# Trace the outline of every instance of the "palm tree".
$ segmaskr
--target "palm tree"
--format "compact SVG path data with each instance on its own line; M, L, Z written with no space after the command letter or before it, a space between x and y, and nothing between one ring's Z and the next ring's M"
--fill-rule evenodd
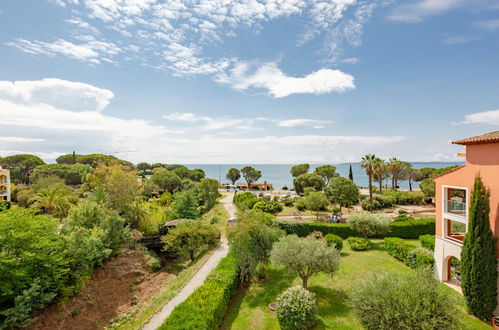
M403 166L402 167L403 163L396 158L394 157L389 160L388 165L389 170L391 174L392 184L392 189L396 189L396 188L398 184L398 180L402 170Z
M58 188L47 188L49 189L44 189L35 194L35 195L31 200L33 203L31 207L41 209L43 213L60 216L66 215L70 205L68 198L65 192Z
M369 182L369 189L370 209L371 213L372 211L373 196L372 189L372 181L377 157L373 154L369 154L362 157L361 162L360 164L361 168L365 169L367 176L368 174Z
M105 190L102 186L97 186L91 191L85 193L85 196L90 200L92 200L99 204L105 204L107 201L107 194Z
M375 178L379 181L379 186L380 194L382 194L382 188L383 180L386 174L386 163L383 159L377 158L376 157L373 170Z

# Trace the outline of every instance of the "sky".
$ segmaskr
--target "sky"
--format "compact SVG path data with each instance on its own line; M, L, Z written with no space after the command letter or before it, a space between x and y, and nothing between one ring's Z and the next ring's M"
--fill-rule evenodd
M499 2L494 0L167 0L0 0L0 157L21 153L35 154L50 162L60 155L75 151L79 154L104 153L134 162L239 164L292 163L338 163L359 161L364 154L373 153L382 158L396 157L408 161L455 161L460 147L450 144L452 140L499 130Z

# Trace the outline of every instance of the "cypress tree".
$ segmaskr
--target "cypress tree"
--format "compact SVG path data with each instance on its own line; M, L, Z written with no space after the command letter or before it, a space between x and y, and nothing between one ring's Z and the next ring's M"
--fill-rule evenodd
M354 181L353 176L352 166L350 163L349 172L349 178L352 182Z
M469 312L474 315L483 320L489 320L496 307L497 301L497 263L494 239L491 232L489 215L490 209L490 204L489 200L490 194L489 190L485 187L479 175L475 179L473 191L471 197L469 213L469 222L468 231L465 237L461 255L461 271L462 277L461 284Z

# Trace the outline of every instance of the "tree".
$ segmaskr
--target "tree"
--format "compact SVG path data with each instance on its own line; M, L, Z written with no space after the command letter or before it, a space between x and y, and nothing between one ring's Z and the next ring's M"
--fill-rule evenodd
M297 177L303 174L309 173L308 172L311 166L308 164L298 164L300 165L296 165L291 168L290 172L293 177Z
M220 195L218 191L219 186L219 182L216 180L208 178L203 178L197 186L198 196L199 200L202 202L206 209L206 211L211 209L216 203L217 199Z
M70 165L64 164L46 164L37 166L32 172L31 179L32 177L32 182L37 182L40 178L45 177L52 176L56 176L64 180L67 185L77 185L82 184L85 176L89 173L91 173L91 168L89 165L79 164Z
M155 184L159 186L162 191L167 191L171 193L175 192L181 185L181 180L179 176L173 173L166 170L162 171L158 171L152 175L151 179Z
M353 183L354 179L353 173L352 166L350 163L349 170L349 178Z
M367 175L369 180L369 193L370 211L372 211L373 195L372 189L373 175L377 157L373 154L368 154L363 157L360 164L361 168L365 169Z
M381 193L382 195L383 187L383 181L386 176L387 168L385 161L379 158L376 158L374 162L373 171L373 176L378 180L379 184L380 195Z
M336 171L336 167L331 165L324 165L316 168L314 172L322 177L324 181L324 185L327 186L332 178L339 176L339 175Z
M329 201L326 195L322 192L312 192L310 193L304 197L305 199L305 205L308 210L315 211L316 213L316 219L319 220L319 211L326 209L329 204Z
M142 174L145 174L146 171L150 169L151 169L151 165L145 162L141 162L139 163L138 163L136 167L138 171L139 170L142 171Z
M403 162L403 166L401 175L401 179L408 181L409 186L409 190L412 191L412 185L413 181L417 181L419 177L419 172L418 170L413 168L413 165L407 162Z
M298 194L302 194L303 193L305 188L309 187L313 188L317 191L321 191L324 187L324 180L318 175L314 173L310 173L306 174L302 174L295 178L294 177L293 183L295 190Z
M0 158L0 165L5 168L11 170L11 179L20 182L29 184L30 180L31 172L38 166L46 163L39 157L34 155L26 154L19 154L16 155Z
M435 197L435 191L436 187L435 182L431 179L427 178L429 179L424 179L420 184L420 188L426 198Z
M334 177L330 182L328 186L325 190L325 192L330 202L334 204L338 204L344 207L349 207L357 203L358 203L360 194L357 185L352 181L348 179L341 177Z
M388 232L389 227L388 226L389 222L387 218L383 216L375 214L369 213L353 213L348 216L347 220L347 224L351 227L351 229L358 232L365 238L376 235L380 235Z
M253 210L239 214L238 219L235 226L228 229L228 236L231 252L237 256L239 271L240 269L240 283L242 284L248 281L260 271L260 273L269 262L269 256L273 245L278 239L282 235L282 231L278 228L270 225L267 215L260 211Z
M230 168L227 173L226 175L226 179L230 181L232 185L235 185L236 181L240 179L241 175L240 171L236 168Z
M469 312L474 315L483 320L490 320L497 304L497 265L495 245L494 239L490 227L490 193L489 189L485 187L479 175L476 176L470 202L468 231L465 237L461 253L461 275L462 273L461 285L465 298Z
M30 202L32 203L31 207L34 208L40 209L43 213L62 217L66 215L69 209L70 205L67 194L67 192L55 187L52 188L44 189L36 193Z
M251 184L252 184L256 182L257 180L261 178L261 171L257 170L252 167L248 166L245 167L241 169L241 171L242 174L247 183L248 187L249 190L251 186Z
M333 247L328 247L324 240L300 238L294 235L289 235L282 238L274 244L270 255L270 259L273 264L282 265L287 269L296 271L302 280L302 285L306 290L308 287L308 279L314 274L318 272L325 272L332 275L339 269L340 253Z
M215 245L219 241L220 233L215 226L191 220L187 220L179 223L164 236L161 239L164 244L163 250L173 254L178 257L188 256L191 261L195 259L197 255L211 246Z
M398 185L398 181L401 176L403 172L403 168L404 168L403 162L399 161L397 158L393 157L389 161L387 165L391 175L392 183L392 189L397 189Z
M190 219L194 219L199 216L197 196L196 192L192 190L186 190L188 191L183 191L175 193L173 197L173 201L172 208L176 215L180 218Z

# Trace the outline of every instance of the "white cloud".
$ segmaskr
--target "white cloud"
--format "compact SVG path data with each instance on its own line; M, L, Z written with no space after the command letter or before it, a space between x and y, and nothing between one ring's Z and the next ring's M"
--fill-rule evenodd
M21 143L32 142L41 142L45 141L44 139L30 138L23 137L19 137L7 136L9 137L4 136L0 136L0 142L17 142Z
M442 42L446 45L457 45L466 44L474 41L478 39L476 36L450 36L445 38L444 38Z
M220 117L200 116L193 113L179 113L177 112L161 116L167 120L176 122L197 123L202 123L199 128L203 130L211 131L227 129L244 130L261 130L253 125L258 121L267 120L264 118L240 118Z
M465 0L417 0L410 3L397 6L389 16L390 20L412 23L420 22L429 17L447 12L448 11L456 8L465 3Z
M479 27L488 31L493 32L497 30L499 30L499 19L494 19L490 20L486 20L477 22L474 24Z
M101 111L107 106L114 95L110 90L99 88L85 83L75 82L53 78L44 78L46 79L35 81L0 81L0 99L28 105L49 104L59 108L76 111Z
M488 111L470 114L465 116L465 120L461 123L485 124L490 125L499 125L499 109L495 110Z
M286 75L278 68L276 63L268 63L263 65L251 72L249 63L238 63L229 74L225 74L217 76L217 81L221 83L230 84L234 89L241 90L246 90L250 88L255 88L266 89L269 94L277 98L285 97L294 94L313 94L317 95L334 92L340 93L355 89L354 77L339 70L323 69L313 72L303 77L291 77Z
M278 121L277 125L283 127L299 127L301 126L317 128L323 128L331 125L333 121L323 120L319 120L300 118L302 119L291 119Z

